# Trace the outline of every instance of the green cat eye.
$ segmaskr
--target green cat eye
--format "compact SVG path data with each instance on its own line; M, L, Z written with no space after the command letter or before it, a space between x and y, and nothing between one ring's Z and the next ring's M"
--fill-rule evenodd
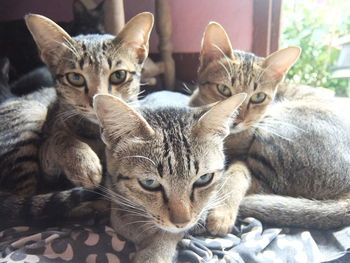
M123 83L126 79L127 75L127 71L123 70L116 70L118 71L113 72L110 76L109 80L111 84L116 85Z
M84 76L78 73L72 72L68 73L67 72L66 77L67 81L72 85L76 87L81 87L85 85L85 80Z
M253 104L257 104L261 103L265 100L267 96L266 94L262 92L258 92L251 96L250 101Z
M202 187L208 185L212 180L214 176L214 173L210 173L202 175L199 179L195 181L194 186L198 187Z
M140 185L145 189L147 190L154 191L160 190L161 186L161 184L156 180L150 179L146 179L148 180L139 180Z
M226 97L230 97L232 94L230 88L226 85L222 84L218 84L217 87L217 91L218 89L219 93Z

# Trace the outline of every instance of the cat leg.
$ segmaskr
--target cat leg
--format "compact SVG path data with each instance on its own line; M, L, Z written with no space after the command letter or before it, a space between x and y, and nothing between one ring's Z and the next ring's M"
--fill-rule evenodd
M224 235L230 232L234 226L238 211L239 206L242 200L246 194L251 185L251 180L250 172L248 168L244 162L235 162L229 166L227 170L224 172L221 185L219 185L217 196L217 206L211 210L208 215L207 222L207 227L210 233L214 235Z
M170 263L175 262L174 258L176 253L176 248L177 244L183 236L183 234L176 234L162 231L158 231L151 236L147 236L141 243L136 244L137 250L132 260L132 263L155 263L153 262L162 263Z
M61 131L53 134L45 140L40 150L40 159L43 171L47 177L48 181L52 181L63 172L67 178L77 186L93 187L99 184L102 178L102 168L100 160L96 153L91 149L89 145Z

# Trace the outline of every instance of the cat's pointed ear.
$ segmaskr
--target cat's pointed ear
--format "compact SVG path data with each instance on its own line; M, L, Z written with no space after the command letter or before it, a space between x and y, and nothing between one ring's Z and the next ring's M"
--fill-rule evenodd
M227 34L223 27L219 24L215 22L210 22L206 28L204 34L202 41L201 51L200 56L200 69L205 68L211 61L221 59L219 58L227 57L230 59L234 59L234 56L232 48L231 43Z
M295 47L288 47L275 52L270 55L263 60L262 67L266 69L266 73L271 75L273 77L278 80L283 78L288 71L294 64L298 59L300 55L301 51L300 47L293 46Z
M152 30L154 22L154 18L152 14L148 12L144 12L137 15L130 20L126 24L121 31L117 36L115 40L116 43L125 43L128 45L134 46L136 49L138 58L141 63L147 58L149 49L149 42L150 34Z
M32 35L36 43L39 50L40 55L44 63L48 65L58 63L60 59L59 55L61 50L67 50L67 44L72 41L72 39L67 32L66 32L59 26L51 20L43 16L34 14L30 14L25 16L25 20L28 28Z
M80 16L82 16L88 12L88 8L79 0L74 0L73 3L73 9L74 17L75 19Z
M217 135L224 138L228 135L230 123L232 123L237 113L238 108L242 104L245 99L247 95L246 93L241 93L236 95L235 95L228 98L213 105L205 114L201 116L194 128L194 132L201 135L205 137L209 135L210 136Z
M108 148L111 144L115 144L122 138L126 136L131 136L140 138L145 139L152 137L155 133L151 126L147 122L141 115L129 106L122 100L116 97L109 95L98 94L94 96L93 103L93 107L96 113L102 129L102 138Z

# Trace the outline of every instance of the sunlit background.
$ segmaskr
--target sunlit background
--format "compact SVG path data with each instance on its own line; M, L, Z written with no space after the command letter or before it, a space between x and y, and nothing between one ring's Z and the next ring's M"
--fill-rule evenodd
M299 61L289 72L287 79L289 81L306 84L317 87L322 87L333 90L337 96L350 96L350 90L349 82L350 76L350 0L309 0L305 1L297 0L283 0L282 15L281 47L296 45L302 47L303 51ZM342 51L341 60L339 60ZM349 49L347 52L346 47Z

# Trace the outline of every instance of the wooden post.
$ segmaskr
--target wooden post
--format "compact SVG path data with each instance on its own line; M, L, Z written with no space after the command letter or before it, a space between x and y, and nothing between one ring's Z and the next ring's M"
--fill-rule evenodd
M156 10L155 14L156 30L158 34L159 38L159 44L158 48L160 52L164 68L164 83L165 89L170 90L175 90L175 65L172 54L171 31L172 33L171 15L168 0L155 0L155 10Z
M265 57L279 48L280 26L280 19L282 0L253 0L253 35L252 52L257 55Z
M114 35L117 35L121 30L125 24L125 22L124 5L123 0L105 0L104 7L103 5L104 11L104 24L106 33Z

